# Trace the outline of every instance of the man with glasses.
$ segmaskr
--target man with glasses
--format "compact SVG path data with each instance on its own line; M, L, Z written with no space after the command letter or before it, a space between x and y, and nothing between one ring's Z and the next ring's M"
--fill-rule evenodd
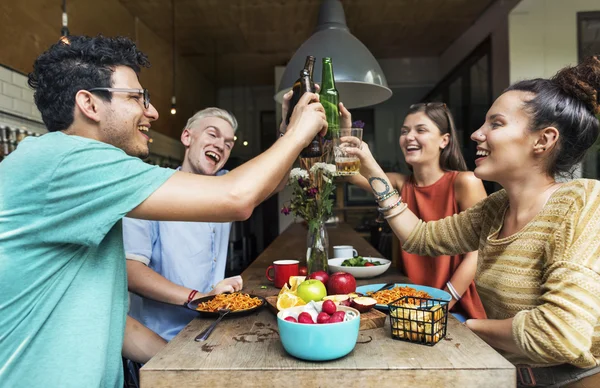
M139 82L138 71L150 63L128 38L114 38L73 36L52 46L35 61L28 83L35 89L35 102L50 133L36 138L27 138L0 165L0 345L0 380L3 386L58 386L62 387L103 386L117 387L123 384L121 349L130 358L142 361L152 350L132 347L127 338L123 347L127 306L127 280L121 221L124 216L157 220L223 222L247 219L257 205L272 193L301 151L315 135L327 129L324 112L317 95L306 93L297 105L285 136L261 155L221 177L202 176L148 165L139 159L148 156L148 131L158 115ZM127 329L138 333L140 325L130 324Z

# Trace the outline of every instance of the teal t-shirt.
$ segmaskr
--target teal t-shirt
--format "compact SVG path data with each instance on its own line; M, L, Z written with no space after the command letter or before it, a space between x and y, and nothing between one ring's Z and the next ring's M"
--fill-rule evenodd
M90 139L55 132L36 138L27 138L0 165L0 385L8 387L123 387L121 355L127 306L127 283L121 219L149 196L172 175L175 171L149 165L113 146Z

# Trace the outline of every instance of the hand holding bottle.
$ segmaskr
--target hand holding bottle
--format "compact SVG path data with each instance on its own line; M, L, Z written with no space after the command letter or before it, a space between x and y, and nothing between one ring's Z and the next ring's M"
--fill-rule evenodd
M324 135L327 131L327 121L324 108L319 101L319 95L314 93L304 93L296 105L292 115L286 132L297 136L299 142L305 147L312 141L317 134Z

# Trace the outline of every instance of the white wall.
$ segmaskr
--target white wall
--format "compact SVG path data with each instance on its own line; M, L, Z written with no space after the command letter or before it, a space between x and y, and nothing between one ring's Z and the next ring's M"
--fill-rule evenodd
M41 118L41 115L34 102L32 89L28 85L26 76L7 68L0 66L0 123L8 126L41 134L47 132Z
M600 0L524 0L509 14L510 79L511 83L524 79L539 77L551 77L563 66L576 64L578 59L577 46L577 12L592 11L600 11Z
M546 78L551 77L559 70L568 65L574 65L578 63L577 40L577 12L600 11L600 0L524 0L509 15L510 78L511 83L526 79L542 77ZM597 152L589 152L586 156L583 165L575 174L575 178L583 176L597 178L598 174L596 167Z

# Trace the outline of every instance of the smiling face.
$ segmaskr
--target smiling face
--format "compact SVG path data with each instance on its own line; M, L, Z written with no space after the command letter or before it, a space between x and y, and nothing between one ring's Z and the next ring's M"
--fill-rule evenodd
M157 120L159 115L155 108L151 104L145 110L142 94L133 92L112 92L110 102L102 101L103 110L100 122L100 140L121 149L129 155L144 158L149 155L148 142L149 138L147 133L151 126L151 122ZM142 89L136 74L131 68L126 66L117 66L112 75L112 88Z
M204 175L215 175L219 170L223 168L229 157L234 144L234 129L226 120L216 117L205 117L194 122L191 128L186 128L183 132L181 138L182 142L186 148L185 159L181 169L184 171Z
M439 129L431 119L424 112L418 112L407 115L402 126L399 142L406 162L413 167L430 163L434 163L439 164L439 158L442 149L448 145L449 138L449 134L442 134Z
M482 126L471 135L471 139L477 142L477 157L475 161L476 167L474 173L480 179L493 181L501 183L511 180L523 178L534 169L544 170L540 160L534 156L534 148L539 136L534 132L529 130L529 117L525 107L524 102L534 97L531 93L519 91L510 91L501 95L494 103L486 115L486 120Z

